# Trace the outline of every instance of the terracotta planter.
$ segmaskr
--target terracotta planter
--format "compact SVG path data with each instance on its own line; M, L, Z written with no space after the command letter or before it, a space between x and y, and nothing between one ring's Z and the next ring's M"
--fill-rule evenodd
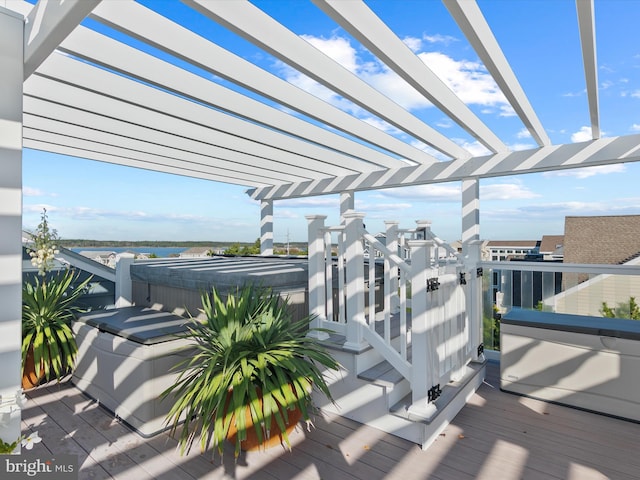
M274 417L272 420L270 429L271 435L268 439L264 437L262 443L259 442L257 436L251 417L249 408L245 408L245 419L247 427L246 432L246 440L241 442L241 449L244 451L249 451L264 450L284 444L283 436L278 427ZM288 420L285 430L288 436L292 433L302 417L301 411L297 408L291 410L287 410ZM227 440L236 445L237 430L235 426L235 419L232 420ZM266 437L266 433L263 429L263 434Z
M36 375L34 357L33 350L34 349L30 348L27 353L24 366L22 372L22 388L26 390L34 388L38 386L42 381L44 377L44 368L41 364L40 372L40 376Z

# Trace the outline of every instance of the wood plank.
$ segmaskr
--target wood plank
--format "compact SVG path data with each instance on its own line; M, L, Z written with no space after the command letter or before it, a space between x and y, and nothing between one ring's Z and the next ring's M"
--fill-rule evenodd
M235 461L232 446L226 444L223 458L211 453L201 454L197 446L185 456L178 455L176 440L165 434L143 439L68 383L43 387L27 393L30 399L23 413L23 432L38 430L43 439L42 448L51 452L78 454L81 478L160 480L197 479L216 480L229 478L258 480L291 479L316 480L321 478L343 480L367 479L404 480L423 477L437 480L484 479L548 479L593 480L607 478L625 480L637 479L640 462L635 450L640 442L639 425L505 393L499 390L499 365L489 363L485 382L467 405L426 452L413 443L351 420L332 414L324 414L315 419L315 427L308 431L300 427L292 436L293 452L278 448L263 452L244 452Z

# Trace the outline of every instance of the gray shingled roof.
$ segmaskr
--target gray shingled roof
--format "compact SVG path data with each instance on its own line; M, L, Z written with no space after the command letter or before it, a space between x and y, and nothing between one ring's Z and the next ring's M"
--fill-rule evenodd
M636 256L640 251L640 215L621 215L617 216L595 216L585 217L569 216L565 218L564 262L569 263L604 264L618 264L623 263L630 258Z

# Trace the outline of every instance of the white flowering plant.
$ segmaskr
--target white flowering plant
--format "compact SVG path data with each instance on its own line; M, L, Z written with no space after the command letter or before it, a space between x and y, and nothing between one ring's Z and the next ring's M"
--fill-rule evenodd
M7 427L13 422L19 421L19 413L26 401L26 398L21 388L19 390L5 394L0 395L0 429ZM23 445L28 449L25 445L25 440L32 448L34 443L38 443L42 440L38 435L38 431L26 437L21 436L12 442L6 442L0 438L0 454L8 454L15 453L19 445Z
M44 209L41 217L41 221L33 235L32 262L38 269L39 275L23 284L22 295L22 348L23 388L30 388L36 386L43 380L60 379L71 370L75 362L77 348L71 324L75 314L81 310L77 305L78 300L88 287L91 277L81 281L81 273L70 269L52 272L54 255L58 253L55 242L59 240L56 230L49 226L46 209Z
M54 264L55 255L59 253L56 244L59 238L56 230L49 227L47 212L44 208L41 217L41 221L38 226L32 237L33 241L33 245L29 253L32 265L37 268L39 276L45 276L47 272L53 268Z

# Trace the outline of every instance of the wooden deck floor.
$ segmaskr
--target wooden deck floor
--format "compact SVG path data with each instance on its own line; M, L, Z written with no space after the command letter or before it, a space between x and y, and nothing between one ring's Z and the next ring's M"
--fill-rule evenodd
M489 363L486 382L430 449L423 451L416 445L349 420L334 417L318 419L312 431L299 430L293 437L294 447L291 453L278 448L265 452L243 454L235 464L232 449L221 459L193 452L183 458L176 452L174 440L165 435L143 440L68 383L40 388L29 393L29 400L23 414L23 433L38 431L43 440L32 452L49 451L53 454L78 454L81 479L176 479L323 479L327 480L356 479L443 479L459 480L470 479L562 479L583 480L607 478L617 480L640 478L640 425L503 393L498 390L498 365Z

